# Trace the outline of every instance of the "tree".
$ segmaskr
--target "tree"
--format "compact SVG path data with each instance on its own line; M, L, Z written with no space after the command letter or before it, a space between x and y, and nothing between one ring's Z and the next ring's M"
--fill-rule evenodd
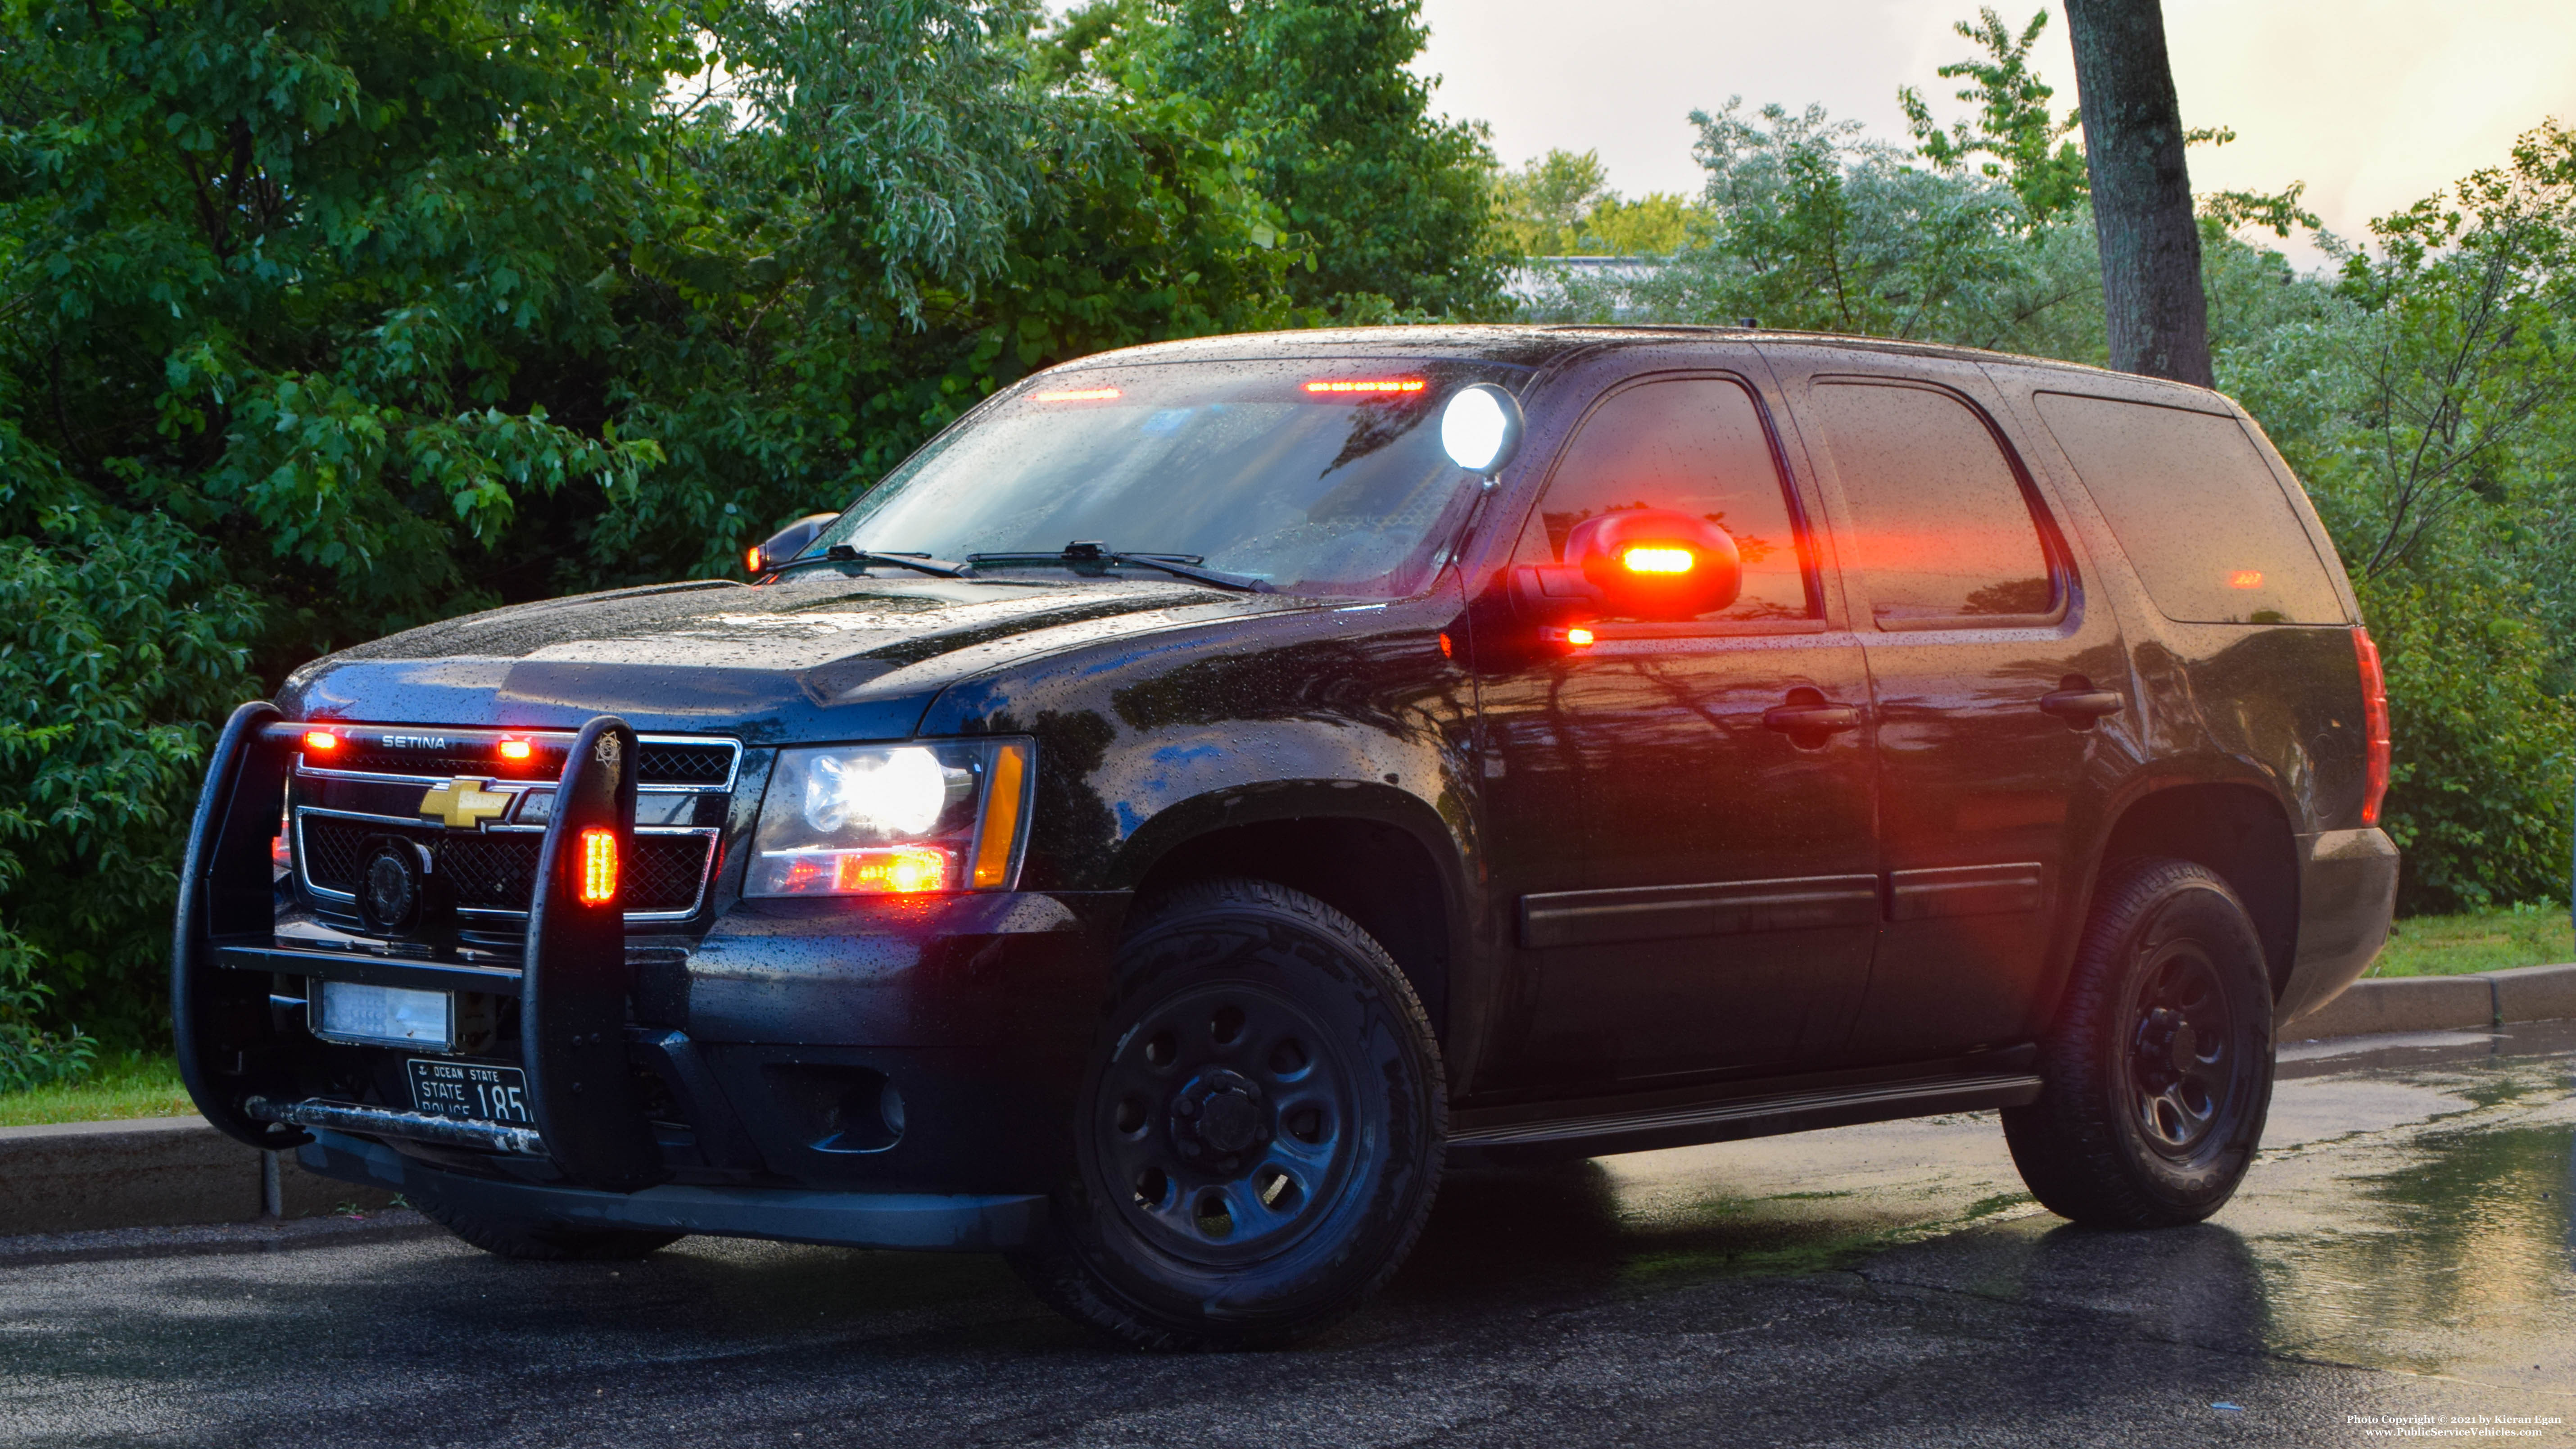
M2208 386L2213 382L2201 272L2201 243L2185 161L2186 134L2179 117L2158 0L2067 0L2089 183L2100 253L2110 364L2114 369Z
M1993 8L1985 8L1977 24L1955 23L1955 33L1982 46L1986 54L1939 67L1934 74L1944 79L1971 78L1976 84L1957 90L1955 98L1978 105L1975 121L1961 120L1944 131L1917 90L1901 87L1898 98L1918 144L1918 154L1942 171L1957 171L1981 154L1991 159L1979 164L1981 175L2005 180L2021 200L2032 227L2040 227L2083 200L2086 190L2086 161L2068 138L2081 125L2078 112L2057 120L2048 107L2055 91L2028 68L2028 54L2047 24L2048 12L2040 9L2016 37Z
M1441 120L1429 113L1433 83L1407 69L1425 41L1418 0L1156 0L1140 9L1116 80L1140 96L1186 96L1210 105L1253 149L1261 189L1302 241L1306 264L1287 278L1292 302L1348 320L1371 320L1388 314L1479 315L1503 311L1501 285L1511 250L1492 225L1491 154L1482 126Z

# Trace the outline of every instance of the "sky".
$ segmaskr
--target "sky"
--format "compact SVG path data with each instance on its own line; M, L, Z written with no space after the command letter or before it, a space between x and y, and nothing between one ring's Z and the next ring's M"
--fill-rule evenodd
M2400 208L2481 167L2505 162L2515 137L2551 115L2576 124L2576 2L2541 0L2164 0L2164 17L2184 124L2231 127L2240 139L2221 148L2193 147L2189 163L2194 190L2270 191L2305 180L2306 204L2346 239L2364 240L2368 219ZM1452 116L1487 121L1503 162L1516 166L1552 148L1598 151L1614 187L1626 194L1699 190L1686 115L1741 93L1750 109L1775 100L1797 110L1814 101L1894 142L1908 139L1895 91L1915 84L1946 123L1969 112L1932 71L1971 52L1950 26L1976 8L1966 0L1424 0L1430 39L1416 69L1442 78L1434 105ZM2061 5L2050 4L2051 22L2032 58L2063 111L2077 98ZM2016 30L2038 7L2034 0L2009 0L1997 7ZM2304 240L2279 246L2303 267L2322 259Z

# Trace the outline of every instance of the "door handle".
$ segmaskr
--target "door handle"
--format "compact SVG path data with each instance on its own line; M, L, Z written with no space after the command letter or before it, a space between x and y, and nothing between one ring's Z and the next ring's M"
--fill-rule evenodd
M1765 711L1762 720L1766 728L1794 735L1822 736L1858 728L1860 713L1855 707L1817 703L1797 703L1773 707Z
M2040 710L2066 720L2072 729L2089 729L2096 720L2121 712L2125 702L2118 692L2091 688L2086 681L2070 679L2058 690L2043 696L2038 702Z

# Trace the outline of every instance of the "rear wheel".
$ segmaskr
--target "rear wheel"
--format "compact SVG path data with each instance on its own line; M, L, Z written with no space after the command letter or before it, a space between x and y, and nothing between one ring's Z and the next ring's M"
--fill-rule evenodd
M1428 1216L1445 1150L1446 1092L1437 1045L1412 989L1386 951L1350 920L1312 897L1263 881L1231 880L1192 885L1163 900L1127 942L1077 1108L1077 1179L1055 1197L1049 1241L1014 1264L1052 1305L1130 1345L1155 1349L1236 1348L1277 1345L1318 1331L1352 1311L1394 1273Z
M472 1246L507 1258L538 1261L618 1261L642 1258L686 1236L679 1232L582 1226L507 1215L480 1214L459 1210L428 1197L414 1203L423 1213Z
M2058 1019L2041 1050L2041 1100L2002 1113L2007 1140L2023 1179L2044 1206L2082 1224L2130 1228L2172 1226L2206 1219L2230 1198L2252 1162L2267 1114L2274 1066L2269 978L2258 936L2242 904L2224 881L2198 864L2164 859L2124 862L2104 873Z

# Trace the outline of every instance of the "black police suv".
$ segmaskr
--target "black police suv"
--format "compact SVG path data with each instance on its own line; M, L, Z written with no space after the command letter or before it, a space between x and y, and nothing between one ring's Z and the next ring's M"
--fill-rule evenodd
M1006 1253L1049 1302L1131 1344L1166 1347L1276 1344L1334 1322L1390 1277L1421 1229L1446 1160L1575 1157L1992 1107L2037 1198L2076 1221L2142 1228L2206 1218L2245 1174L2268 1108L2276 1028L2344 988L2385 940L2397 860L2375 819L2389 770L2385 693L2352 593L2301 488L2250 418L2210 391L1993 354L1816 336L1675 328L1397 328L1198 340L1111 353L1041 373L983 403L836 517L811 518L753 554L756 573L511 607L406 632L308 664L221 735L190 838L173 958L179 1060L208 1119L325 1175L395 1188L473 1245L518 1258L627 1257L692 1233Z

